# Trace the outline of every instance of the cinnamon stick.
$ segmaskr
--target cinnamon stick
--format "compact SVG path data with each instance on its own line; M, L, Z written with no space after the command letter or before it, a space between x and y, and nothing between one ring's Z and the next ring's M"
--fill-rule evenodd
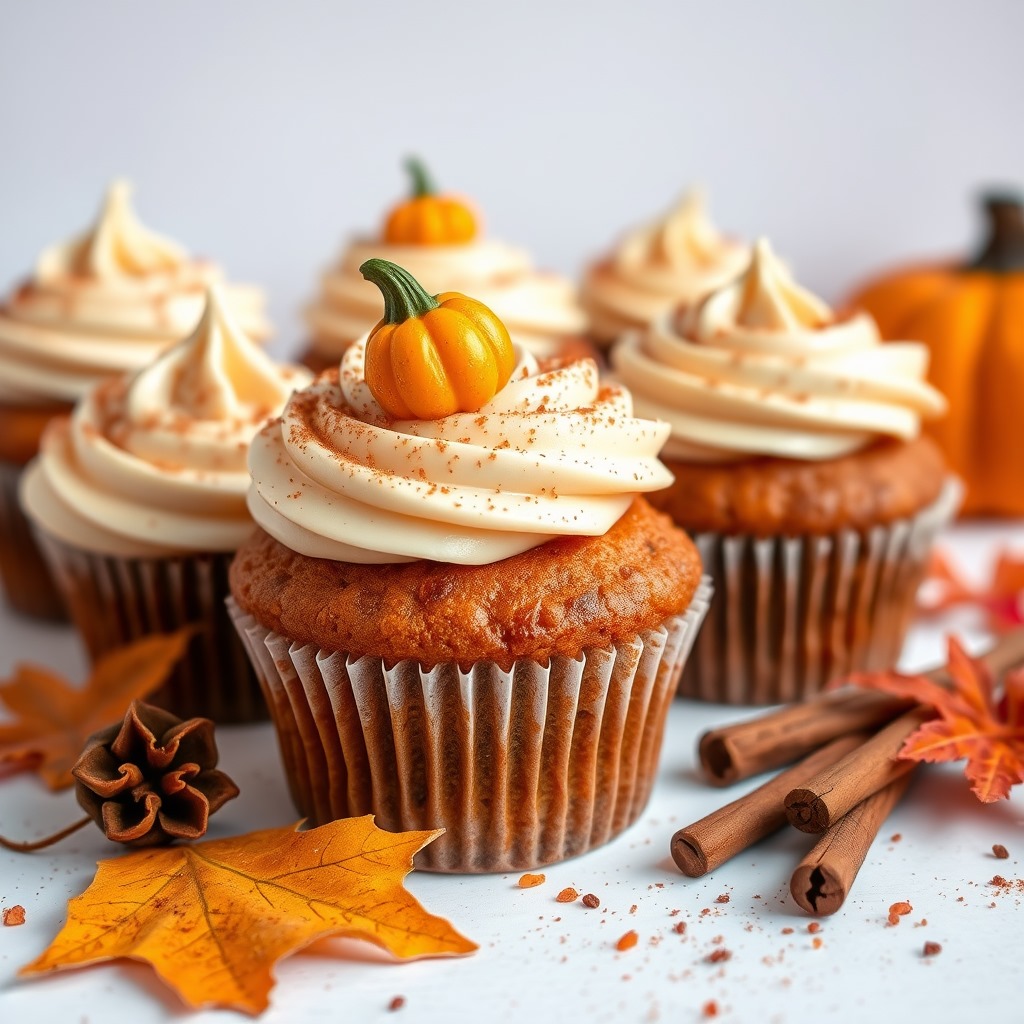
M828 766L838 761L865 741L867 734L851 734L837 738L751 792L675 833L670 844L671 855L682 872L691 877L698 877L717 867L751 845L784 826L787 819L783 799L793 787L801 785Z
M925 707L918 707L900 717L838 761L827 766L785 796L785 809L790 824L804 832L819 833L825 831L858 804L911 770L916 762L898 759L898 754L905 740L927 720L934 717L934 711Z
M828 829L796 868L791 879L791 892L798 905L810 914L824 916L835 913L843 905L869 849L883 823L904 794L911 777L909 771L860 803Z
M699 756L707 781L714 785L727 785L791 762L838 736L851 732L872 730L889 722L911 708L913 704L876 691L846 688L827 692L800 703L787 706L750 720L710 731L700 739ZM1017 629L1004 635L980 660L997 676L1024 660L1024 629ZM945 666L924 673L940 683L946 678Z

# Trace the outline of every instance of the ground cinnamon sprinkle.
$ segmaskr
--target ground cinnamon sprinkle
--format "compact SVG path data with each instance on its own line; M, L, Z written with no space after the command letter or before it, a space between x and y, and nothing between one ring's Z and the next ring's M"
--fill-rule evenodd
M399 995L394 997L393 997L388 1006L388 1011L396 1011L400 1009L404 1006L406 1001L404 996Z
M594 893L588 893L583 896L582 901L583 905L591 909L595 909L600 907L600 900Z
M518 881L519 888L528 888L535 887L542 884L547 880L545 874L536 874L526 873L521 876Z
M1009 859L1009 853L1006 847L1001 844L994 844L992 848L992 852L995 857L999 859Z
M923 951L923 955L927 957L933 956L939 954L943 947L938 943L929 941L924 944Z
M575 902L579 895L578 891L571 887L566 887L556 895L555 900L560 903L570 903Z
M616 944L617 951L626 951L636 946L638 941L638 933L634 930L630 930L620 937Z
M4 926L16 926L23 925L26 919L26 915L24 907L20 905L17 905L4 909L2 913L2 922Z
M717 963L727 961L732 957L731 950L720 948L712 951L706 958L707 962L712 963Z

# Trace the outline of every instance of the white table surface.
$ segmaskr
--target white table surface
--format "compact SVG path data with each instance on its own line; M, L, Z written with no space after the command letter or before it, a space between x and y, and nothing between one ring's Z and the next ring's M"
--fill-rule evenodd
M821 922L819 949L788 892L789 876L811 839L787 830L699 880L681 877L667 853L671 833L756 784L720 791L702 785L694 773L695 740L704 728L745 716L746 711L679 701L672 708L657 787L646 813L626 834L596 852L547 869L545 885L520 891L516 875L448 876L414 872L407 885L430 911L446 916L481 948L464 959L393 963L369 945L341 940L281 962L265 1021L537 1021L702 1021L705 1002L716 1001L719 1020L763 1022L905 1020L940 1022L1023 1019L1024 967L1020 947L1023 894L998 892L987 882L995 875L1024 878L1024 791L999 804L981 806L969 792L957 765L922 770L873 846L844 909ZM16 980L17 969L43 951L64 920L66 901L89 885L96 860L119 852L91 828L44 852L26 856L0 851L0 906L24 905L28 923L0 929L0 1023L129 1021L144 1024L188 1018L180 1002L146 966L124 961L30 981ZM220 728L221 766L241 785L242 795L217 814L210 835L219 837L294 822L271 726ZM78 817L72 793L51 796L30 774L0 780L0 832L20 837L43 835ZM19 660L36 660L81 679L85 661L70 629L36 626L0 610L0 676ZM1024 526L958 527L946 540L958 563L979 578L1000 544L1024 545ZM954 628L976 645L986 639L980 616L966 610L914 628L903 663L914 668L941 658L944 631ZM556 903L554 897L565 885L599 896L600 910ZM896 927L886 926L889 905L909 900L914 911ZM190 1018L198 1022L247 1019L231 1011L206 1010ZM639 932L638 946L620 954L614 944L630 928ZM718 947L730 950L731 959L714 965L705 958ZM996 842L1009 848L1010 860L996 860L990 850ZM923 958L925 940L942 944L939 956ZM387 1008L398 994L406 1001L397 1012ZM684 937L672 931L678 920L688 924Z

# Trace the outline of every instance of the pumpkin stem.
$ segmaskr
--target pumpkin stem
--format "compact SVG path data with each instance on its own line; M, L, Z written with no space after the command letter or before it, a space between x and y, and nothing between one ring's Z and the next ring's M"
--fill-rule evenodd
M992 192L984 194L982 200L989 222L989 233L984 247L975 259L968 264L968 269L982 270L1000 273L1024 269L1024 205L1019 195Z
M384 298L385 308L384 321L389 324L398 324L410 319L419 317L437 308L439 304L407 270L389 261L378 258L371 258L358 267L361 275L380 289Z
M412 197L417 198L435 195L437 191L434 183L424 164L416 157L410 157L405 162L405 166L412 180Z

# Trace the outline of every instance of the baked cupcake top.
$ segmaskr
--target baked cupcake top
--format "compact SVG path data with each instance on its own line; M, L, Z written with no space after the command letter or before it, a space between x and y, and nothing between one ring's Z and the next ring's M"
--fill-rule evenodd
M536 270L525 250L500 241L481 237L478 214L463 201L438 195L419 162L409 161L413 182L413 196L391 211L378 235L354 238L349 241L336 264L323 275L321 292L306 311L313 350L326 359L336 360L350 343L369 331L384 312L380 292L360 276L359 268L368 258L379 257L407 268L431 294L445 290L457 290L474 296L496 311L518 345L542 357L556 352L565 338L583 334L586 322L573 285L559 275Z
M673 431L663 454L682 462L724 462L758 456L811 460L830 459L859 450L883 437L910 440L918 435L922 418L942 414L944 398L924 380L928 362L927 347L915 342L881 343L875 324L866 314L838 319L824 302L795 283L763 239L758 242L747 270L732 282L663 318L648 329L623 338L613 349L610 360L618 376L632 389L639 414L669 421Z
M280 412L293 388L306 385L312 376L303 368L276 365L242 330L227 310L225 298L218 288L210 288L202 317L191 335L133 376L125 375L102 382L85 395L69 418L56 419L44 433L40 455L30 466L22 486L22 501L29 515L50 533L76 547L116 556L137 557L234 550L253 528L244 503L249 481L245 460L250 439L264 421Z
M100 380L144 366L192 329L202 313L206 288L222 280L222 272L216 265L190 257L181 247L140 225L130 205L130 185L118 180L110 186L95 224L82 235L44 250L31 277L0 303L0 403L22 405L75 401ZM226 286L225 296L243 328L253 337L262 338L269 334L262 293L251 286Z
M339 370L327 371L310 387L292 396L280 417L261 430L251 447L249 507L257 524L292 551L319 558L358 563L385 563L422 559L461 564L489 564L561 537L605 534L640 493L668 486L672 477L656 457L667 436L668 425L634 417L629 393L618 384L601 384L593 360L539 362L526 348L512 345L499 319L483 304L451 292L431 298L406 271L379 259L364 268L388 295L388 321L345 353ZM436 406L427 418L390 415L396 385L404 401L418 403L424 396L455 404ZM474 383L486 377L489 385L481 392Z
M647 326L678 304L692 302L707 292L733 279L750 260L750 246L720 234L708 218L703 192L695 189L660 219L629 232L612 253L589 268L583 284L583 301L590 320L590 332L598 340L609 344L626 331Z

